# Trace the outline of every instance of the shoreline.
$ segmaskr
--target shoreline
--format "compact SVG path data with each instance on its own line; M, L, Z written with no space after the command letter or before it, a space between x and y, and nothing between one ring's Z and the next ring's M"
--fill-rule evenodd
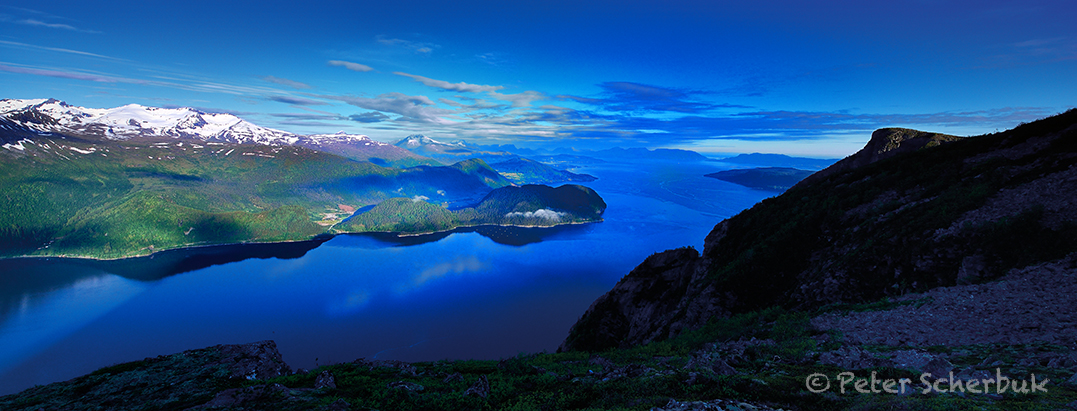
M269 245L311 242L324 242L332 239L339 235L356 234L354 235L369 234L396 235L401 238L423 236L456 231L454 230L482 227L538 228L551 228L561 226L587 224L602 222L603 218L598 220L579 222L567 222L550 225L524 225L502 224L481 224L457 226L450 229L418 233L405 233L389 231L372 231L325 233L306 239L300 240L261 241L188 245L172 248L164 248L147 254L126 256L111 258L75 255L24 255L5 257L0 257L0 261L23 259L55 259L84 260L104 262L114 262L144 258L152 258L162 253L187 251L218 247L257 245Z
M206 244L200 244L188 245L172 248L163 248L152 252L148 254L123 256L123 257L108 258L88 256L56 255L26 255L6 257L0 257L0 261L18 259L45 259L52 258L73 259L99 261L117 261L129 259L144 258L148 258L153 257L161 253L174 252L185 250L195 250L205 248L252 245L264 245L285 244L309 242L321 241L323 238L327 241L335 236L334 234L325 233L307 239L299 240L259 241Z
M404 233L388 231L374 231L352 232L342 232L338 234L364 234L368 233L381 234L393 234L399 237L413 237L436 234L450 232L460 229L483 227L499 227L522 228L550 228L562 226L587 224L603 222L603 218L594 221L574 222L567 222L550 225L527 225L505 224L486 224L464 225L454 227L450 229L418 233Z

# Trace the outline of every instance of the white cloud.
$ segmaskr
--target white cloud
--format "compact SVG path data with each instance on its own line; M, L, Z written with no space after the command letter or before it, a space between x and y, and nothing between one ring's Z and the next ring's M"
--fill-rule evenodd
M374 110L398 114L410 120L427 123L445 124L452 123L438 116L455 114L452 110L430 107L435 105L434 101L425 96L411 96L400 93L394 92L380 95L374 98L347 96L319 96L324 98L338 100L368 110Z
M413 203L416 202L425 201L429 200L429 197L420 195L416 195L412 197L411 200Z
M457 108L457 112L462 113L466 113L478 110L489 109L498 109L508 107L502 104L487 102L486 100L473 98L457 95L455 98L466 100L471 102L471 104L467 104L445 98L439 98L438 101L444 104Z
M562 220L560 219L568 215L567 213L559 212L549 209L540 209L533 212L511 212L506 214L505 217L508 218L517 217L532 218L532 217L545 219L556 222Z
M352 62L337 60L331 60L327 63L332 66L341 66L346 68L346 69L358 72L367 72L375 70L369 66L362 64Z
M534 91L527 91L515 94L503 94L492 91L488 91L488 94L492 97L501 100L511 102L512 107L529 107L533 101L549 99L546 95L540 92Z
M425 85L432 87L461 92L474 92L495 91L505 88L502 86L476 85L462 82L458 83L450 83L446 81L433 79L421 76L400 72L395 72L392 74L408 77L420 82Z

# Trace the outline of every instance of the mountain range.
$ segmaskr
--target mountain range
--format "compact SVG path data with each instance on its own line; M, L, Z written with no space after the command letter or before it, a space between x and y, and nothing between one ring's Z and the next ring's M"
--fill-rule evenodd
M720 162L761 167L784 167L808 170L820 170L829 166L837 161L837 159L822 159L802 157L796 157L780 154L756 153L750 153L748 154L742 154L732 157L715 160Z
M785 167L761 167L757 168L725 170L720 172L705 174L704 176L730 182L752 188L782 192L786 190L813 173L812 171Z
M65 134L101 136L121 140L137 137L162 137L191 138L209 142L248 143L270 145L290 145L299 141L299 136L288 132L257 126L231 114L203 112L192 108L167 108L147 107L135 104L109 109L98 109L73 106L54 99L43 99L27 100L5 99L0 101L0 115L18 125L35 131ZM5 138L4 143L13 143Z
M367 136L343 133L303 135L258 126L231 114L205 112L192 108L167 108L149 107L133 104L107 109L77 107L54 99L19 100L5 99L0 101L0 126L5 132L0 138L5 147L22 147L19 141L44 133L95 139L128 140L137 138L166 137L196 140L208 143L252 144L272 146L298 146L335 154L360 161L370 161L383 166L443 165L438 162L390 144L376 141Z
M466 159L447 165L359 134L301 135L260 127L228 114L212 114L189 108L168 109L129 105L112 109L88 109L53 100L8 100L0 102L0 219L0 256L49 255L113 258L148 254L160 250L194 245L305 240L328 233L350 232L335 225L361 208L393 198L426 198L434 206L460 208L476 204L493 190L514 184L480 159ZM550 208L542 203L527 212ZM471 219L468 224L482 224L482 219Z

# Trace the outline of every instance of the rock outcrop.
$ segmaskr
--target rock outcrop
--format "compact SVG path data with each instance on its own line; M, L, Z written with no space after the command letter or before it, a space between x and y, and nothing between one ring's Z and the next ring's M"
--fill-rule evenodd
M829 177L871 164L890 157L959 140L965 138L946 134L925 132L902 128L883 128L873 132L871 138L864 148L832 165L801 180L797 185L807 185L824 180Z
M17 395L0 398L0 409L11 410L154 409L181 409L206 403L226 405L235 404L244 398L263 398L281 389L271 387L249 387L215 395L222 389L239 385L249 380L270 378L290 374L290 369L283 361L274 341L261 341L242 345L221 345L164 356L160 356L104 368L87 375L67 381L31 388Z
M610 347L624 347L621 341L649 341L666 337L670 334L669 327L678 328L676 319L672 317L679 309L678 305L685 301L685 297L689 292L689 286L697 273L700 259L697 250L690 248L682 248L652 255L621 280L615 288L594 302L576 327L587 333L574 333L562 344L561 349L599 350ZM650 327L654 323L667 324L668 327ZM595 312L610 313L604 316L588 315Z
M982 282L1000 277L1011 270L1058 259L1077 250L1077 216L1072 205L1077 194L1077 141L1077 109L1007 131L968 139L903 129L876 130L865 149L804 180L779 197L769 199L718 224L706 239L703 253L680 248L651 256L593 304L572 329L559 350L603 350L661 340L704 325L712 318L778 306L793 309L813 309L836 303L862 303L945 286Z

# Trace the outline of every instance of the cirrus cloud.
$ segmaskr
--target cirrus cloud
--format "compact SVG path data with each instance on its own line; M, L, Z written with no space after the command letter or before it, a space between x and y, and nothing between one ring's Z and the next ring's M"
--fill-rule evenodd
M284 78L280 78L269 75L262 77L262 80L269 82L278 84L283 85L297 89L310 89L313 87L308 84Z
M392 72L394 74L411 78L425 85L446 90L461 92L488 92L500 90L504 88L503 86L496 86L469 84L464 82L456 83L451 83L446 81L433 79L425 77L402 72Z
M418 53L424 54L428 54L432 53L434 48L439 47L437 44L418 42L395 38L388 38L382 35L378 35L375 39L378 43L389 46L400 47L406 48Z
M67 24L57 23L50 23L35 19L30 18L16 21L16 23L26 25L50 28L67 30L93 34L99 34L99 31L87 30L81 29Z
M128 61L128 60L82 51L68 49L49 47L23 43L0 40L0 45L23 48L27 48L72 54L93 57L109 60L120 61Z
M367 72L375 70L371 67L363 64L345 61L339 60L331 60L327 63L332 66L340 66L352 71L361 72Z

